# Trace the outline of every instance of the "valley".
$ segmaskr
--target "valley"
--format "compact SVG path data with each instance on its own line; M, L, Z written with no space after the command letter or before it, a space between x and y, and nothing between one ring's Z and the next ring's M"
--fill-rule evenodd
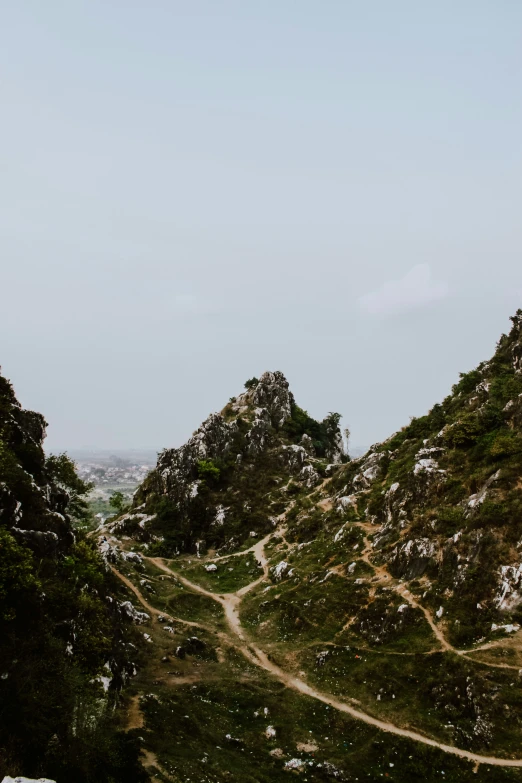
M3 380L4 466L2 544L5 554L2 660L3 735L9 738L0 754L1 770L53 774L58 781L72 769L77 781L206 783L269 783L297 775L302 781L501 781L522 781L522 433L522 314L519 310L490 360L462 376L445 400L355 460L345 454L338 413L317 421L297 405L285 376L276 370L246 381L244 391L206 419L181 448L164 450L128 499L118 496L96 526L89 525L89 471L79 477L67 455L45 457L41 447L45 426L42 416L21 409L9 384ZM55 690L59 670L61 718L38 696ZM35 702L46 717L35 732L32 723ZM29 681L29 698L18 699ZM18 583L10 574L28 574Z
M280 525L274 532L244 551L228 557L208 557L201 560L200 569L205 569L205 562L224 567L235 557L250 558L263 569L263 575L233 592L211 591L199 582L190 581L181 571L193 571L192 561L168 563L161 558L143 558L151 582L160 588L153 607L136 585L142 572L138 569L134 570L134 582L113 567L113 571L133 590L135 596L155 620L153 624L159 632L159 639L153 639L164 653L165 622L169 622L168 633L172 633L172 624L196 628L219 639L219 644L242 654L247 662L269 674L285 687L377 729L439 750L470 762L475 776L482 764L489 773L489 767L522 768L522 758L505 758L475 753L432 738L415 730L383 720L373 704L370 714L357 707L362 702L345 694L345 701L340 700L331 693L309 684L305 671L296 671L294 653L288 654L283 645L264 645L263 640L246 633L240 618L243 601L248 594L259 589L262 594L271 589L270 568L274 568L282 555L288 555L288 545L284 543L272 548L271 554L267 559L265 552L274 539L284 541L284 513L278 521ZM169 615L166 611L156 608L164 603L158 600L164 580L164 574L192 592L209 598L222 607L228 630L223 631L223 615L216 625L199 624ZM386 582L388 589L394 590L415 609L421 609L432 632L435 648L420 654L434 655L442 651L453 655L468 656L474 652L495 648L505 653L504 641L500 640L468 650L457 650L448 642L429 611L421 607L404 585L391 577L384 568L374 568L369 558L370 544L365 538L365 547L359 556L376 574L378 580ZM314 751L301 751L280 764L281 770L294 769L310 775L310 779L316 779L314 772L321 774L321 761L315 761L318 745L307 743ZM188 686L192 689L206 681L206 675L183 676L178 673L177 677L170 677L167 682L157 681L159 699L173 687ZM514 669L518 679L520 668L513 664L476 661L477 665ZM522 651L522 634L518 633L511 641L510 650L518 655ZM151 767L170 779L154 752ZM331 777L343 778L344 774L330 762L325 761ZM408 773L403 767L399 778L399 770L385 773L388 778L405 780ZM328 491L328 479L315 491L318 497ZM359 647L351 653L356 660L361 660L365 650ZM219 668L227 659L220 648L221 656L216 660ZM164 663L179 662L179 652ZM282 760L292 754L282 752L274 757ZM416 655L408 652L391 652L392 655ZM296 749L308 745L302 742L296 744ZM142 698L143 694L134 698L133 705ZM325 500L319 500L318 505L325 508ZM395 718L400 720L401 716L396 710ZM211 681L218 676L214 670ZM211 776L203 779L219 780ZM272 745L277 735L275 728ZM171 607L170 600L163 605ZM281 665L276 664L275 660L282 661ZM172 774L176 774L175 763Z

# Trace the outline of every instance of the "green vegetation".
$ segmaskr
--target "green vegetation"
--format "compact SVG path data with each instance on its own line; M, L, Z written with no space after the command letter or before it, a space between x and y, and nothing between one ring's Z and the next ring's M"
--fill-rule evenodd
M35 593L41 587L35 575L32 553L25 547L19 546L6 529L0 527L0 617L4 622L14 620L20 609L24 610L26 602L30 598L34 599Z
M115 491L109 499L109 506L113 509L115 513L119 515L123 513L128 510L129 506L126 501L124 494L120 491Z
M234 556L216 561L217 570L208 572L205 568L205 564L199 564L184 569L183 575L191 581L213 592L224 593L235 592L250 583L263 574L262 570L256 562L253 554L247 554L242 556Z
M45 469L50 480L63 489L68 493L68 513L76 527L89 527L92 521L90 509L86 498L94 485L83 481L77 474L74 462L63 452L59 455L50 455L45 462Z
M148 745L157 755L166 771L176 780L229 781L233 783L285 783L292 774L284 766L289 760L297 758L303 762L301 779L321 783L333 780L405 783L448 781L452 783L509 783L522 780L521 771L482 766L474 773L472 764L434 749L383 733L325 705L284 688L245 662L240 656L228 651L225 661L218 666L199 664L197 671L208 671L204 681L169 689L147 684L148 697L142 700ZM194 671L194 664L182 662L177 666L185 674ZM342 668L343 662L334 657L328 667ZM353 655L355 678L363 675ZM267 726L274 728L275 736L266 738Z
M85 498L91 487L77 477L72 461L64 454L46 458L41 447L46 423L40 415L20 409L10 384L0 376L0 598L0 776L18 774L87 783L138 783L147 779L139 761L140 741L121 732L113 714L121 684L133 665L128 658L127 644L139 642L135 630L119 615L114 597L119 590L111 573L106 570L93 544L81 530L90 524L90 514ZM99 677L108 675L108 663L113 685L105 698ZM140 659L139 647L135 645L135 661Z
M312 440L314 448L318 457L324 457L329 449L334 445L338 431L341 415L337 413L329 413L322 422L315 421L306 411L301 408L292 400L291 409L291 418L286 421L283 427L284 431L294 443L298 443L305 434L309 436Z
M208 459L206 460L202 460L197 463L198 478L209 486L216 485L220 480L221 470L212 460Z

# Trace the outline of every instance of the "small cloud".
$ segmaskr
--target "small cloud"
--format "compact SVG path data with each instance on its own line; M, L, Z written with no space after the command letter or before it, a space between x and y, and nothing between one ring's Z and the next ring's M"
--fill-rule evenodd
M443 282L435 282L432 277L431 269L429 264L420 264L413 267L402 279L386 282L379 288L360 297L359 302L360 308L370 315L381 315L386 316L401 313L420 308L432 302L437 301L447 296L449 287Z

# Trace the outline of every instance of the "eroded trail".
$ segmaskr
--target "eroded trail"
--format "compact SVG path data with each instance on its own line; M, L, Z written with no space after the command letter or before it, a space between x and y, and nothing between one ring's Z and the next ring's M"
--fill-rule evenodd
M364 548L361 553L361 558L373 571L380 580L386 580L387 586L395 591L414 608L420 609L439 643L442 651L449 652L464 657L478 665L494 668L520 671L521 667L516 665L483 661L470 657L471 654L505 645L506 639L499 639L471 649L457 649L446 638L441 627L436 623L432 613L425 607L417 601L405 584L395 581L384 566L379 566L371 561L370 554L373 548L367 534L368 529L372 527L364 523L356 522L351 523L365 531L364 542ZM409 653L397 653L405 656ZM522 631L518 632L522 637ZM345 628L349 627L349 622Z
M231 630L240 639L241 643L238 648L251 663L263 669L271 674L287 687L304 695L308 696L352 717L385 732L403 737L438 749L474 763L505 767L515 767L522 768L522 759L509 759L482 755L440 742L410 729L405 729L374 717L367 713L318 690L309 685L305 681L286 672L273 662L261 648L246 639L240 620L238 611L242 595L264 578L257 580L236 593L220 595L207 590L183 577L165 564L161 558L148 558L161 570L176 577L188 588L215 600L223 606ZM268 565L264 552L260 552L260 560L266 573ZM133 592L138 595L139 591L133 585ZM452 649L448 644L445 649ZM264 544L264 540L258 544Z
M182 624L192 627L200 628L214 634L215 630L201 623L196 622L174 617L163 611L157 609L150 604L145 598L139 589L126 577L119 571L114 566L110 565L112 571L134 594L145 609L154 617L162 616L172 622L176 622Z

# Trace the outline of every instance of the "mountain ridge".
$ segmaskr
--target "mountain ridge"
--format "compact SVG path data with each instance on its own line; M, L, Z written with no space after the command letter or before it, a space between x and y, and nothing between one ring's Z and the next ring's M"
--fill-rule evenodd
M189 672L202 665L213 676L196 680L195 693L213 704L216 677L228 683L231 650L238 649L250 664L265 671L285 686L372 725L474 763L459 762L448 779L508 779L508 769L522 766L516 754L522 723L522 702L517 678L522 668L520 565L516 544L522 537L519 482L522 475L521 421L522 391L522 311L516 313L510 334L501 337L493 358L461 378L445 401L357 459L328 463L327 449L314 446L314 426L297 411L290 428L286 397L279 397L274 416L256 409L257 378L247 382L247 390L199 429L184 448L164 452L127 513L107 526L116 546L141 553L142 566L123 565L129 580L134 569L142 570L149 601L169 615L168 623L175 640L188 620L199 623L208 655L217 655L216 663L197 663L198 655L188 642L168 652ZM353 758L331 745L315 761L308 751L293 752L275 740L265 750L241 722L239 746L250 747L272 781L294 769L311 779L356 779L355 757L364 758L368 778L383 776L382 763L360 748ZM160 727L150 700L139 701L151 730L150 743L169 763L170 775L183 774L183 761L156 738ZM400 757L401 775L394 778L395 761L388 766L388 777L402 781L418 779L420 749L406 757L391 738L382 743ZM158 685L157 697L193 710L195 696ZM211 780L228 780L219 759L213 758ZM257 765L256 776L247 764L238 779L265 780ZM198 518L190 504L196 496L209 514ZM227 652L214 652L213 626ZM200 747L217 740L199 728ZM177 508L163 517L162 496ZM279 708L280 721L292 698L287 694ZM215 451L199 448L209 434ZM195 536L188 537L185 525L196 522ZM246 683L231 690L245 698ZM155 642L168 651L164 633ZM437 779L421 764L425 779ZM338 417L333 441L340 442ZM197 595L199 609L187 610ZM237 763L227 751L227 763ZM201 768L193 755L192 768ZM243 433L237 418L245 419Z

